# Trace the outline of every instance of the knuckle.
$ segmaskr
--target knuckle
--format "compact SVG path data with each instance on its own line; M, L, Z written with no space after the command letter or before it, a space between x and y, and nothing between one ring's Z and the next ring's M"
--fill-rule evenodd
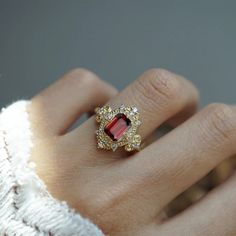
M180 88L181 88L179 79L171 74L171 73L163 69L151 69L147 71L144 74L138 81L139 90L141 91L144 96L150 100L156 100L158 96L159 97L164 98L162 99L169 100L177 97L180 93Z
M235 137L236 133L236 113L232 107L226 104L220 103L216 103L209 105L206 109L206 114L208 118L209 116L210 129L213 129L217 136L219 136L227 139L231 139L234 134Z
M89 86L93 85L95 82L95 84L99 82L99 78L92 72L86 69L80 68L75 68L67 73L63 78L67 80L71 80L72 82L77 83L83 84Z

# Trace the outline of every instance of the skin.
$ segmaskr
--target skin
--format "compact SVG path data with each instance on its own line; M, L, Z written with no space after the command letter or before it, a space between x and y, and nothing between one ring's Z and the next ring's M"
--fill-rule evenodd
M198 91L191 83L182 77L162 69L152 69L147 71L125 89L119 93L110 85L101 80L94 74L84 69L76 69L66 74L58 81L34 97L28 109L32 125L34 146L30 158L36 163L38 175L43 179L52 195L59 200L66 200L68 204L100 227L106 235L117 236L152 236L156 235L195 236L206 235L211 236L232 236L236 234L236 225L234 220L236 216L236 175L232 176L219 187L215 189L194 205L175 217L163 221L161 217L164 209L173 199L203 177L225 159L236 153L236 112L234 106L223 104L211 104L197 113ZM124 104L138 107L141 114L142 124L138 132L144 140L148 140L153 131L165 122L175 128L159 139L152 142L139 152L129 155L122 149L113 152L97 149L94 132L98 128L93 116L79 126L69 130L75 121L84 113L90 113L98 106L102 106L106 103L114 107Z

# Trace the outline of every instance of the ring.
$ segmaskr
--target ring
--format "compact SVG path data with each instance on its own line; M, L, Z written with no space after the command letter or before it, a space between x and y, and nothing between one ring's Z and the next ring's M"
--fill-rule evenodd
M136 107L131 107L123 105L113 110L110 106L106 106L102 107L103 108L97 107L95 110L95 117L96 121L100 124L98 130L95 131L96 135L98 147L100 149L110 150L115 151L119 147L125 146L124 147L127 152L133 151L139 151L141 143L141 136L137 132L138 127L141 125L140 117L140 113Z

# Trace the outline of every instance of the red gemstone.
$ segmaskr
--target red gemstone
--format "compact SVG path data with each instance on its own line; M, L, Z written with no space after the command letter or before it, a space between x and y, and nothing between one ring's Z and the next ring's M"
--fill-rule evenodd
M131 123L130 119L127 118L125 114L120 113L116 115L115 116L105 127L104 130L107 135L114 141L118 141L121 138L125 131L126 131L131 127Z

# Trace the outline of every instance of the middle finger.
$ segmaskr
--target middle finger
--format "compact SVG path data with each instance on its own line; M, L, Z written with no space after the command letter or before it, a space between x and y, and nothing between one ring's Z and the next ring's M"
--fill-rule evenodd
M120 164L130 169L129 174L126 178L128 179L138 173L142 177L140 183L145 183L145 196L151 200L150 203L158 210L162 209L167 204L177 196L213 169L222 161L236 152L236 107L223 104L213 104L204 109L184 123L144 149L141 152L137 153L135 158L129 159L124 163Z

